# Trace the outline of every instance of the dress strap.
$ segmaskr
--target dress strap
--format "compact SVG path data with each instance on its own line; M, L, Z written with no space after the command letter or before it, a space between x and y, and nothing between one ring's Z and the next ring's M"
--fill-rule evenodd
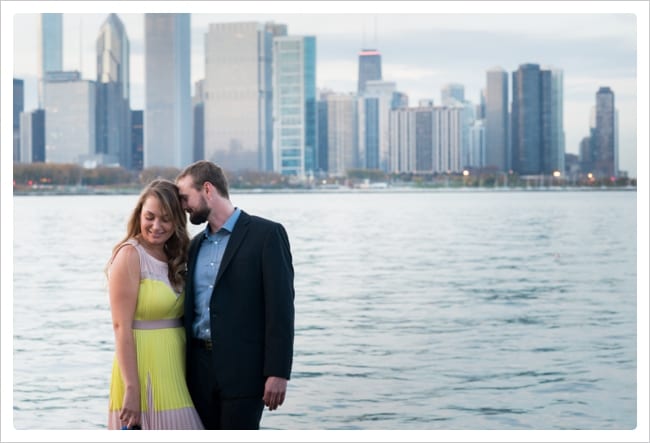
M148 320L133 320L132 325L132 329L147 329L145 330L155 329L174 328L183 326L182 320L177 318L175 319L170 319Z

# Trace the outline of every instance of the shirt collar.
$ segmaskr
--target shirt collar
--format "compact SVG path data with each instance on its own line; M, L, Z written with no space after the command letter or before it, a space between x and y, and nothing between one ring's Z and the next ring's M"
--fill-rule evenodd
M241 209L236 207L235 210L222 226L215 234L221 233L221 232L226 231L231 234L234 229L235 225L241 213ZM204 231L204 237L206 238L212 235L211 232L209 222Z

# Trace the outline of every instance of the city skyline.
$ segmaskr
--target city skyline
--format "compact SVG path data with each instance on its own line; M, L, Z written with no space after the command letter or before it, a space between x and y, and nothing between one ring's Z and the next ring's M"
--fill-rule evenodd
M441 104L440 92L449 82L465 85L465 98L478 105L481 89L485 88L487 71L498 65L508 73L509 90L512 86L512 73L523 63L536 63L564 71L564 121L567 153L578 154L580 141L589 134L589 116L596 103L596 91L606 85L614 92L620 117L619 167L633 176L637 176L637 86L637 46L642 39L637 39L639 17L629 13L615 13L610 4L611 14L412 14L408 7L402 8L407 14L389 14L381 8L371 14L219 14L207 13L208 8L202 8L191 15L191 87L204 76L204 39L210 23L237 21L273 22L287 25L289 35L315 35L317 44L317 87L342 93L355 92L357 88L358 53L363 49L377 49L382 55L383 79L396 82L396 90L408 94L410 107L424 99L433 99L435 104ZM95 39L107 14L69 14L59 6L64 15L64 70L81 69L83 79L95 79ZM25 111L35 106L32 86L36 80L37 54L37 13L14 15L14 77L25 79ZM124 23L131 46L131 109L144 109L144 73L143 14L119 13L120 4L110 4ZM580 10L598 11L595 5ZM424 2L438 6L445 2Z

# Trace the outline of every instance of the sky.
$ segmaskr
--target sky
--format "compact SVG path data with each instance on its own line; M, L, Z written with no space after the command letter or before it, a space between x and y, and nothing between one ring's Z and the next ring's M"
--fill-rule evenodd
M64 12L64 70L81 70L83 79L96 79L95 46L100 27L109 12L116 12L125 25L131 49L131 107L136 110L144 107L144 69L143 12L191 12L191 76L193 84L204 76L204 40L209 24L230 21L270 21L287 24L289 34L317 36L317 88L352 93L356 90L359 49L372 48L381 51L384 80L394 81L399 91L408 94L411 106L426 98L440 104L440 91L447 83L459 83L465 85L465 98L478 104L488 68L501 67L510 74L525 62L563 70L564 76L564 119L566 152L578 154L580 140L589 134L590 115L595 104L595 92L602 86L608 86L614 91L616 106L619 112L619 168L635 178L637 174L637 46L641 40L636 31L646 32L638 24L638 2L514 2L373 2L373 12L367 12L367 2L198 2L91 2L99 6L90 8L83 2L45 2L36 7L18 8L13 18L13 75L26 81L26 111L37 107L36 83L38 64L38 12ZM260 7L245 7L262 13L242 14L243 7L254 4Z

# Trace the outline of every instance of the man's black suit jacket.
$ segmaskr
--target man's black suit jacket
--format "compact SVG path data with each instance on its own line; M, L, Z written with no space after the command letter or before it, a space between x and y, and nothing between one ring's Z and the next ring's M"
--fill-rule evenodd
M206 378L215 376L223 397L240 397L263 396L265 379L270 375L290 379L293 355L294 325L294 273L288 237L285 229L281 224L248 214L242 210L230 237L216 279L210 303L210 323L213 346L212 354L216 370L216 374L206 374ZM188 366L191 361L191 353L196 351L191 344L193 338L192 325L195 317L193 276L197 257L203 236L203 230L192 239L189 250L185 300L184 321L188 343Z

